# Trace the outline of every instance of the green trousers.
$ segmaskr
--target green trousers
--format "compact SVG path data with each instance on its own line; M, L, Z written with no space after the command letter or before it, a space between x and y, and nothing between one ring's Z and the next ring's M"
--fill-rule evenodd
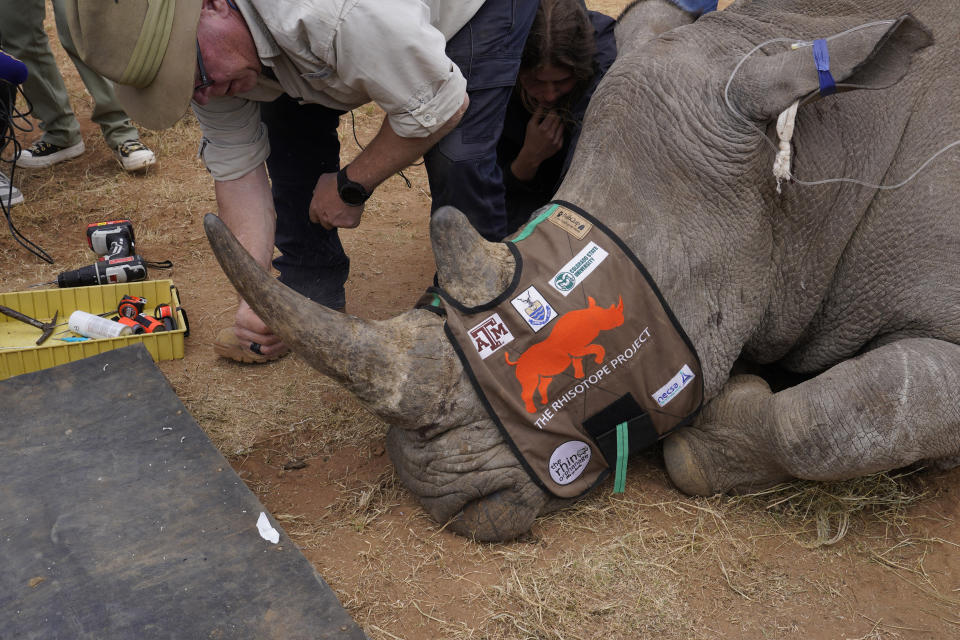
M81 141L80 126L70 105L68 94L44 30L45 0L0 0L0 15L5 51L23 61L28 69L30 75L21 88L33 107L33 116L39 120L44 142L63 147L74 145ZM126 140L139 140L139 135L115 97L112 83L89 68L76 53L64 14L64 0L53 0L56 24L60 42L69 55L94 102L91 119L100 126L108 146L113 149Z

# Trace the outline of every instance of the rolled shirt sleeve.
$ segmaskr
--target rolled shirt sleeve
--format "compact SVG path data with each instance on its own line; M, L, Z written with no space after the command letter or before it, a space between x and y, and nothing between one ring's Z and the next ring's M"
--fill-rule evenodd
M262 164L269 154L270 150L266 127L260 119L260 108L258 102L236 97L213 98L204 107L193 102L193 110L201 125L203 133L199 155L215 180L223 181L241 178Z
M333 45L336 62L336 74L343 83L377 103L386 113L391 129L401 137L426 137L438 129L453 116L462 105L466 89L466 81L459 69L445 54L446 38L431 22L430 9L425 3L406 0L359 0L344 16Z

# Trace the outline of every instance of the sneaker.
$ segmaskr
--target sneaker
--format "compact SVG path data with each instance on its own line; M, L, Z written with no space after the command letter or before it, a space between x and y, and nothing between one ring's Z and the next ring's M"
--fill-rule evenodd
M251 348L251 343L241 343L236 336L232 327L228 327L219 332L213 344L215 353L219 356L243 363L264 363L278 359L288 354L290 350L271 356L267 356L254 352Z
M125 171L132 172L144 169L156 163L156 158L154 153L139 140L127 140L119 145L115 151L117 157Z
M26 149L22 150L16 161L17 166L28 168L44 168L79 156L84 153L85 149L83 141L67 147L62 147L39 140Z
M0 172L0 201L6 209L24 202L24 198L20 190L11 184L10 179L2 172Z

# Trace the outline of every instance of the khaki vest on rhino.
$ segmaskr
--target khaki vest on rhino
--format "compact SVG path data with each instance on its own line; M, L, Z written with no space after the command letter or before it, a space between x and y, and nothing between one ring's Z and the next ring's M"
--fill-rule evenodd
M466 309L439 287L429 289L418 305L445 316L445 330L492 419L501 430L536 483L560 498L578 497L606 478L611 467L617 467L620 488L628 454L650 446L673 428L690 422L702 406L702 377L698 355L643 266L613 232L574 205L558 201L506 241L518 264L514 280L504 293L486 305Z

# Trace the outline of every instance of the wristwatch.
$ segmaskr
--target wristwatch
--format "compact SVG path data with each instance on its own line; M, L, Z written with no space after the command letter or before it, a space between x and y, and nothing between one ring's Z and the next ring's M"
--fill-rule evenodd
M344 203L350 206L361 206L371 195L362 184L348 179L346 171L347 167L343 167L337 174L337 187L339 196Z

